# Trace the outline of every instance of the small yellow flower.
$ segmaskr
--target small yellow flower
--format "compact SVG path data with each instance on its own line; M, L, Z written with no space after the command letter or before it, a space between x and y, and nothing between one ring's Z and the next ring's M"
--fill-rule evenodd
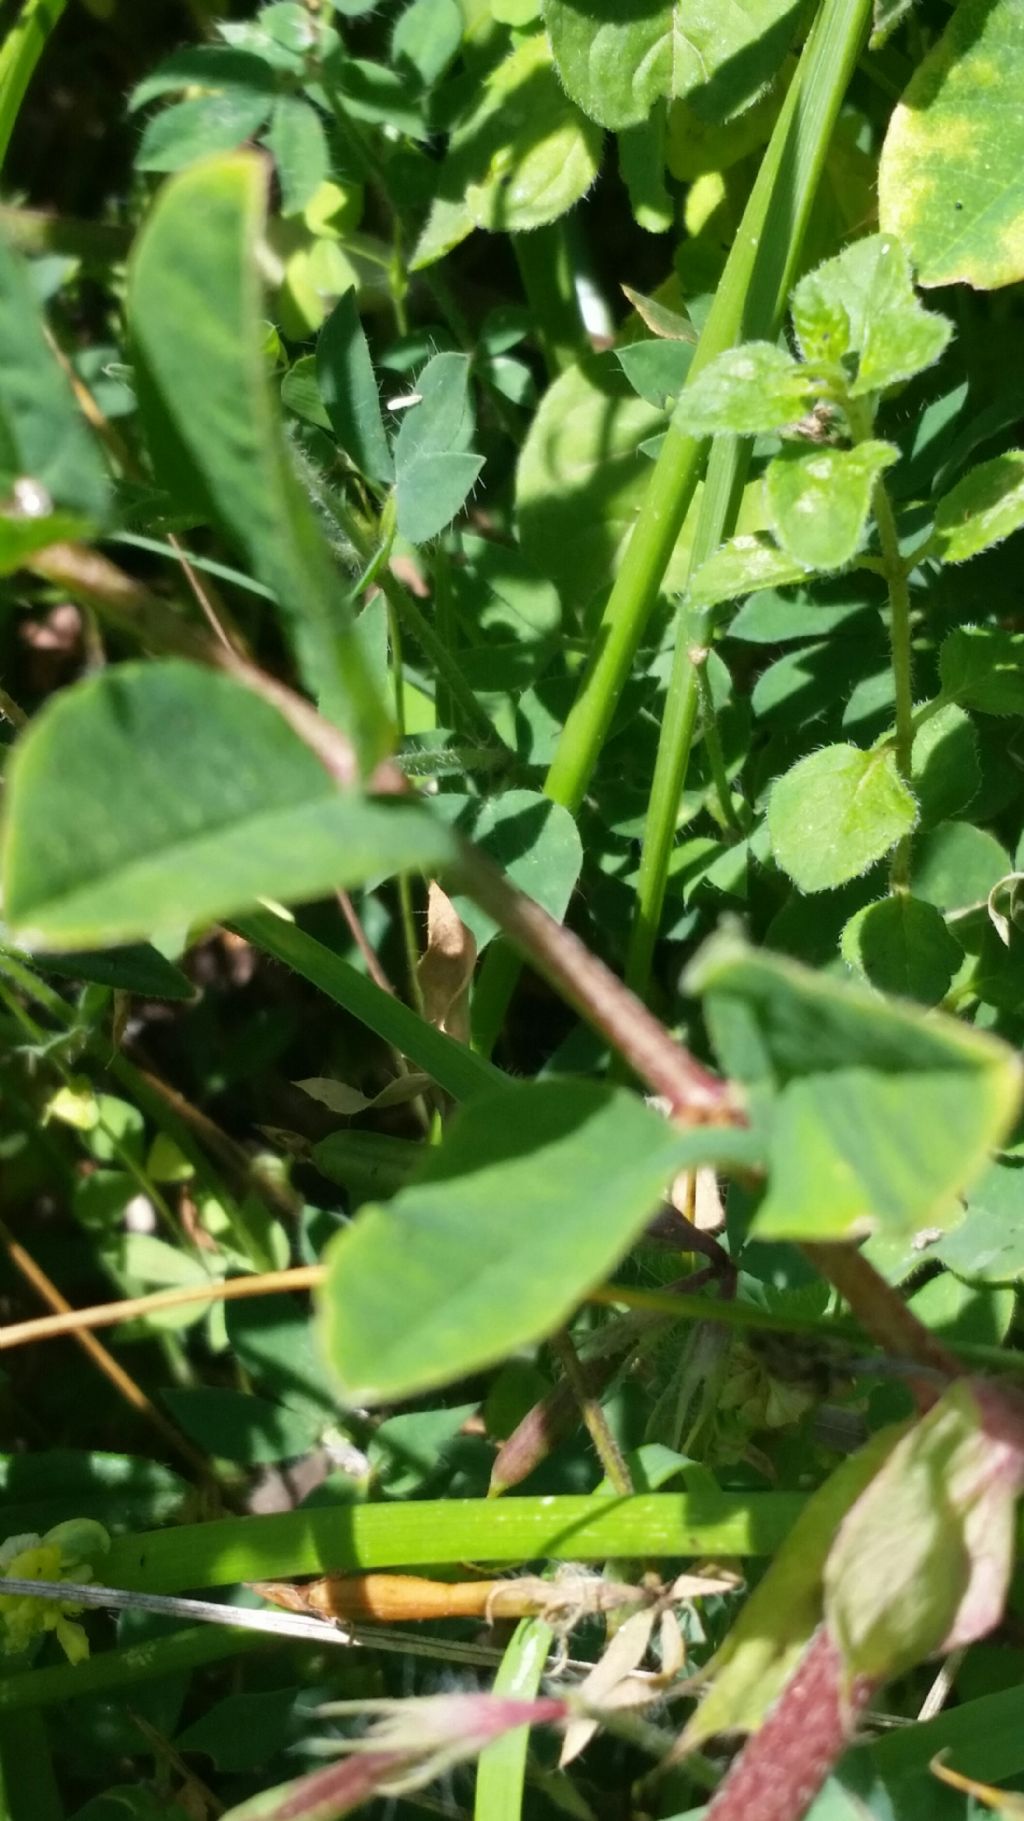
M88 1582L93 1576L93 1561L109 1549L109 1537L101 1525L82 1518L57 1525L43 1536L32 1534L10 1537L0 1547L0 1587L5 1577L23 1580ZM88 1638L82 1626L74 1622L82 1608L74 1602L0 1593L0 1649L5 1654L23 1654L45 1631L53 1631L70 1663L77 1664L89 1655Z

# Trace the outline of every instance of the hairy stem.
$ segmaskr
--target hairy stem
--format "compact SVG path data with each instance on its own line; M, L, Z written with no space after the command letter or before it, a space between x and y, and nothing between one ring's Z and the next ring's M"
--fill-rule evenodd
M708 1821L801 1821L850 1740L854 1724L873 1693L875 1684L864 1676L855 1678L852 1687L845 1687L840 1652L824 1627L818 1631L769 1716L743 1749L705 1812Z
M908 789L912 789L912 751L915 730L912 663L912 625L907 564L900 551L898 531L890 497L882 475L875 479L872 501L881 554L881 566L888 592L890 655L895 697L895 729L894 752L898 774ZM890 867L890 881L893 891L909 890L912 839L908 832L896 845ZM847 400L845 409L854 441L860 443L872 435L872 412L866 400Z
M552 1347L560 1361L575 1398L579 1412L590 1436L609 1484L619 1496L630 1496L635 1491L626 1461L612 1432L599 1397L593 1395L572 1339L566 1329L552 1338Z

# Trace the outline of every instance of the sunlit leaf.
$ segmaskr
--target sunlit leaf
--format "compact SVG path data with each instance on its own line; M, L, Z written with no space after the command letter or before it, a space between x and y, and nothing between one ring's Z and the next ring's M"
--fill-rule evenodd
M1024 69L1018 0L961 0L941 36L918 67L890 121L883 146L879 174L879 215L883 228L901 237L925 286L964 282L986 291L1024 277L1024 131L1016 101Z
M969 470L937 507L934 545L937 554L946 562L961 562L1000 542L1024 525L1024 451L1014 450Z
M330 718L351 730L366 763L378 758L389 744L390 727L365 662L325 540L289 462L266 370L261 288L256 252L265 212L266 169L259 157L244 153L202 163L165 186L134 249L127 302L137 352L140 399L154 461L163 480L224 528L250 558L257 575L275 596L306 683Z
M138 940L155 930L227 916L265 897L295 903L396 867L436 867L453 858L449 833L413 804L375 802L341 792L322 764L274 708L228 677L175 659L114 668L56 697L19 743L9 770L3 838L5 912L19 940L42 948L78 948Z
M765 476L765 495L769 522L784 550L807 568L826 571L840 568L853 559L865 540L874 484L877 476L898 459L898 452L890 443L867 441L850 450L825 447L784 451L769 464Z
M319 1310L324 1350L347 1402L359 1405L385 1403L464 1377L555 1330L589 1288L602 1280L638 1233L678 1168L727 1155L731 1135L723 1131L678 1132L632 1096L594 1083L567 1080L513 1085L495 1097L483 1096L462 1111L439 1148L430 1151L417 1179L386 1204L367 1208L330 1244Z
M880 234L856 241L803 278L795 290L792 305L794 325L807 359L835 361L854 356L857 367L849 390L855 398L905 380L937 360L949 341L953 329L947 319L926 310L916 297L907 252L892 235Z
M918 815L915 800L899 776L893 754L889 750L863 751L850 745L832 745L803 758L774 784L769 804L768 823L773 852L779 865L803 892L830 890L861 874L895 845L914 825Z
M588 115L605 126L620 129L644 121L656 99L680 97L702 88L713 96L720 116L741 111L774 72L788 47L795 9L790 0L732 0L710 9L697 9L682 0L658 0L640 11L627 0L598 5L597 0L545 0L544 16L562 80L568 91Z

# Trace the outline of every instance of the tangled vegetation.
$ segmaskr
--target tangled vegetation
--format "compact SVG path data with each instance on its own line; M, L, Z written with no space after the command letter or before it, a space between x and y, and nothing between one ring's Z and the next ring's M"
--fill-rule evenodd
M1016 1549L1024 1438L1016 1285L1024 1270L1024 933L1023 338L1024 22L1019 0L303 0L7 0L0 58L0 740L0 1155L0 1821L331 1821L360 1807L487 1821L951 1821L1024 1811L1024 1614Z

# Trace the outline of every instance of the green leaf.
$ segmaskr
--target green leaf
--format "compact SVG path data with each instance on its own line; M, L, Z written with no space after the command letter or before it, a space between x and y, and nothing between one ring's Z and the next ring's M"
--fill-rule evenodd
M782 587L793 582L805 580L807 573L805 565L780 548L766 532L736 536L720 546L699 568L687 588L687 599L693 607L711 607L762 589Z
M410 258L409 269L412 273L424 270L448 254L474 231L477 224L466 203L461 197L455 198L435 195L429 215Z
M913 828L918 813L915 800L899 776L891 750L864 751L846 744L824 748L803 758L774 784L769 802L768 826L776 862L803 892L816 892L834 888L864 872Z
M680 420L688 434L696 436L725 433L752 434L769 431L801 419L822 389L803 366L770 342L749 342L723 353L704 367L686 390L680 405Z
M691 1750L719 1733L756 1731L796 1667L821 1619L824 1569L839 1523L892 1450L901 1434L897 1426L888 1426L837 1468L812 1496L760 1582L702 1674L712 1684L685 1729L682 1742Z
M991 715L1019 715L1024 713L1024 634L1008 632L998 628L969 626L956 629L944 640L939 655L939 672L943 693L965 706Z
M935 533L931 548L944 562L956 563L967 560L1006 538L1024 525L1024 451L1013 450L969 470L947 496L941 499L936 510Z
M456 0L413 0L398 17L392 36L392 61L411 68L427 87L437 81L458 52L463 32L463 14Z
M266 91L231 88L219 94L210 94L183 101L163 110L147 122L135 161L139 170L157 173L174 172L211 155L234 150L264 127L273 102Z
M645 121L657 99L682 97L706 88L710 109L720 118L740 110L775 72L788 47L795 8L790 0L746 0L746 4L697 8L682 0L655 0L641 9L627 0L545 0L544 17L561 78L572 98L599 124L616 130Z
M523 445L516 477L516 508L520 542L530 564L557 585L566 604L582 606L615 575L650 477L649 463L637 452L640 442L665 426L665 417L633 394L614 355L606 354L585 359L567 370L545 393ZM670 561L664 588L669 591L685 586L688 563L685 542L681 540Z
M729 625L729 638L767 645L835 635L831 651L837 652L837 641L849 635L859 636L883 603L879 582L862 571L820 584L810 582L802 573L799 579L808 585L798 589L784 589L784 584L771 584L746 602Z
M192 982L157 949L148 943L91 951L72 951L59 956L35 955L32 960L39 971L109 986L115 990L147 998L184 1001L194 998L196 990Z
M486 229L516 234L555 221L583 197L594 181L599 169L602 135L579 111L559 83L544 34L539 32L522 41L486 79L478 102L452 135L438 183L437 209L444 224L455 206L463 208L473 224ZM426 230L427 243L437 239L439 229L432 214ZM425 262L422 241L414 258L414 267Z
M1024 277L1024 134L1016 101L1024 75L1024 53L1017 0L961 0L939 40L916 69L887 129L879 170L879 213L882 226L902 239L926 287L963 282L985 291Z
M522 1821L530 1733L524 1727L508 1733L485 1748L478 1761L474 1813L474 1821ZM554 1631L542 1618L522 1619L507 1646L493 1683L494 1696L516 1700L531 1700L537 1695L554 1640Z
M327 1383L324 1365L316 1354L307 1310L294 1299L281 1297L254 1297L227 1301L224 1306L225 1324L232 1357L275 1402L315 1417L318 1428L323 1428L328 1417L336 1415L337 1405ZM357 1133L358 1138L377 1135Z
M949 820L924 833L914 844L912 886L915 896L926 899L945 913L984 903L993 886L1011 870L1010 855L992 834L965 822Z
M863 908L846 925L841 936L841 952L845 960L878 990L936 1005L944 996L963 957L963 951L948 929L940 912L932 904L901 892Z
M197 1387L166 1389L160 1395L178 1426L206 1452L215 1458L250 1465L271 1463L307 1455L318 1441L319 1427L305 1415L250 1394L222 1387Z
M332 1134L313 1147L312 1158L317 1168L322 1174L348 1191L350 1208L366 1201L387 1199L402 1188L419 1162L418 1148L412 1142L379 1133L347 1128Z
M294 362L283 377L281 384L281 400L284 407L307 422L314 424L317 428L330 432L332 428L331 421L322 401L316 375L316 361L314 355L304 355Z
M630 384L640 397L661 410L668 410L678 396L690 367L695 349L687 340L653 339L631 343L616 350L616 356Z
M286 1687L267 1691L231 1694L203 1711L175 1737L176 1750L206 1754L219 1770L238 1773L252 1772L290 1745L296 1699L294 1688Z
M1004 1134L1007 1110L994 1072L952 1068L947 1072L909 1072L903 1079L850 1067L790 1084L780 1096L771 1124L768 1189L753 1226L759 1238L802 1240L852 1239L876 1230L905 1239L923 1228L943 1227L959 1220L959 1191L984 1168L991 1146Z
M322 328L316 349L316 374L319 391L337 441L359 471L369 479L388 486L394 478L394 468L382 418L378 389L366 338L360 319L356 293L350 290L341 297Z
M913 0L874 0L872 29L869 44L872 51L882 47L913 6Z
M921 827L930 826L957 814L969 805L981 787L981 774L976 733L970 717L954 703L947 703L921 724L914 738L912 750L912 773L913 789L919 805Z
M112 1453L78 1451L55 1448L44 1451L0 1455L0 1487L5 1535L32 1532L42 1533L61 1522L81 1517L94 1519L114 1534L135 1528L154 1528L183 1520L193 1494L188 1483L155 1460Z
M445 1454L455 1441L464 1423L479 1408L476 1403L408 1412L386 1418L374 1432L367 1448L367 1457L375 1485L390 1498L403 1498L420 1492L445 1464Z
M474 429L469 387L469 358L463 354L447 352L433 356L416 380L419 402L404 412L393 450L396 483L398 531L412 543L422 543L437 535L456 515L480 473L484 459L468 451Z
M119 666L65 691L47 705L18 743L11 762L3 837L5 911L20 940L31 946L70 949L138 940L156 929L225 917L265 896L294 903L399 867L436 867L454 859L449 833L414 805L377 803L342 793L313 753L269 704L226 675L176 660Z
M1010 1047L951 1018L892 1001L777 957L754 952L732 938L718 937L699 954L686 978L687 989L701 994L718 1057L725 1072L747 1083L769 1143L768 1189L753 1226L760 1238L823 1239L857 1236L877 1225L897 1237L958 1218L960 1193L975 1179L1018 1115L1021 1085L1020 1064Z
M17 516L15 494L13 511L10 505L0 512L0 575L9 575L22 568L33 555L55 543L80 541L90 535L92 528L89 520L66 513L46 513L42 516ZM0 454L0 463L8 468L7 480L11 479L10 470L12 462L4 463ZM15 482L22 477L14 476Z
M674 1170L714 1156L721 1132L678 1133L628 1093L579 1080L511 1085L498 1096L480 1096L456 1118L440 1148L430 1152L418 1179L386 1205L367 1208L329 1246L319 1308L323 1348L347 1402L358 1405L386 1403L462 1378L545 1336L565 1320L584 1294L603 1279L640 1231Z
M953 1231L945 1234L930 1253L961 1278L995 1284L1017 1283L1024 1274L1024 1226L1020 1218L1021 1198L1024 1176L1019 1158L994 1162L967 1192L965 1218Z
M54 507L100 526L110 511L110 482L100 451L82 417L69 382L47 340L44 322L28 270L0 233L0 499L14 498L0 523L0 547L5 557L4 569L17 567L22 557L37 547L38 528ZM42 494L20 518L16 482L32 481Z
M639 227L649 233L668 233L675 224L675 202L665 182L666 108L658 105L645 122L621 131L618 135L619 170L628 192L634 219Z
M440 819L450 823L491 857L510 881L538 903L557 921L563 920L582 868L583 850L576 823L567 810L536 791L508 790L487 799L446 792L436 798L433 808ZM452 897L459 915L472 931L479 951L494 937L498 928L489 917L461 893Z
M889 234L878 234L855 242L802 279L794 292L792 307L794 326L807 359L834 362L855 356L856 371L849 388L853 398L876 392L909 378L938 359L953 333L949 321L924 309L915 295L910 265L904 248Z
M765 497L768 520L781 546L808 570L836 570L852 560L864 543L875 478L900 458L898 449L886 442L867 441L850 450L822 447L810 449L786 449L769 463L765 476Z
M155 465L176 499L193 500L247 552L257 575L275 595L303 677L327 716L352 732L362 761L369 767L389 747L390 727L365 662L326 543L287 457L264 354L265 333L257 253L264 220L266 174L262 160L251 153L201 163L165 186L134 249L129 275L128 309L136 351L140 404Z
M249 52L224 45L202 45L182 48L165 58L133 89L128 105L129 112L134 112L164 94L195 88L222 93L230 90L252 92L262 88L271 96L274 91L274 75L263 59Z
M298 96L283 94L276 98L270 128L263 139L274 159L281 191L281 212L286 217L301 213L320 187L330 177L330 155L325 133L317 110Z

